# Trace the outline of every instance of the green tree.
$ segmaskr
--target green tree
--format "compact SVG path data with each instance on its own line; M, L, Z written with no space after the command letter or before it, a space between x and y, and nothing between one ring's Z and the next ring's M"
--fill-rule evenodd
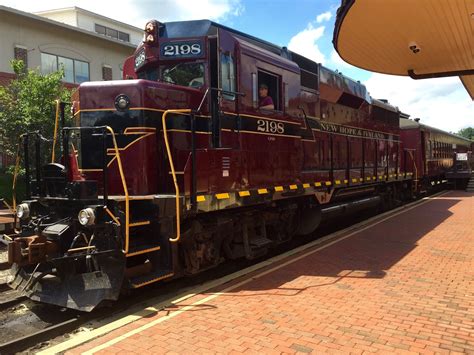
M473 140L474 140L474 128L472 127L468 127L461 129L457 134L468 139Z
M62 69L47 75L43 75L37 70L27 70L23 62L24 61L14 60L10 62L16 77L7 87L0 87L0 142L3 149L7 154L15 155L19 141L19 137L22 133L34 131L39 131L46 138L52 138L54 130L55 118L55 100L70 101L71 93L63 84L62 80L64 73ZM51 152L51 144L47 144L47 149L43 149L43 158Z

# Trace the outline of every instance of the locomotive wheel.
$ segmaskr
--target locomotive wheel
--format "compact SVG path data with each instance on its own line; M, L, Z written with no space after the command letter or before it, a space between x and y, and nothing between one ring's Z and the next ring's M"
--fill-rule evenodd
M299 235L302 236L310 234L315 231L321 222L322 216L321 210L319 206L315 206L311 208L301 208L298 213L296 218L297 222L295 233L295 235Z

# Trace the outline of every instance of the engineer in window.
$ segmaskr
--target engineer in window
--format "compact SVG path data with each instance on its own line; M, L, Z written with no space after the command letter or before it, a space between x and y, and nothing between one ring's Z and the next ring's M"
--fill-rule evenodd
M274 104L272 99L268 94L268 87L266 84L262 83L259 87L259 108L262 109L274 110Z

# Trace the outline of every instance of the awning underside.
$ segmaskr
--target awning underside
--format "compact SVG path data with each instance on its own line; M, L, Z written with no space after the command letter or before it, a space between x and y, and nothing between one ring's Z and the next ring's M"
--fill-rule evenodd
M454 0L444 1L422 0L386 0L382 1L364 0L349 0L343 2L337 18L334 39L334 44L341 57L350 64L372 71L389 74L408 75L410 71L416 76L461 76L461 80L471 96L474 100L474 0Z

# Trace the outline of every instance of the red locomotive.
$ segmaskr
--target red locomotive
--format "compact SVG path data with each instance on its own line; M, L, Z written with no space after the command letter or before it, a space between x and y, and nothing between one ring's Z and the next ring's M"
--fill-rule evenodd
M83 83L78 89L73 102L75 126L62 128L62 162L30 164L26 155L28 199L17 207L22 230L9 238L9 258L15 277L10 285L25 292L34 300L89 311L104 299L116 300L122 288L136 288L166 279L195 274L229 259L259 257L272 247L300 234L308 234L316 229L322 218L379 205L388 206L412 193L414 174L421 174L419 162L409 161L405 154L417 154L420 147L402 146L399 125L400 111L386 102L371 98L363 85L288 50L209 21L161 23L152 20L146 25L144 41L124 64L124 81ZM274 109L259 108L259 87L265 84ZM25 153L31 150L28 145L39 134L25 135Z

